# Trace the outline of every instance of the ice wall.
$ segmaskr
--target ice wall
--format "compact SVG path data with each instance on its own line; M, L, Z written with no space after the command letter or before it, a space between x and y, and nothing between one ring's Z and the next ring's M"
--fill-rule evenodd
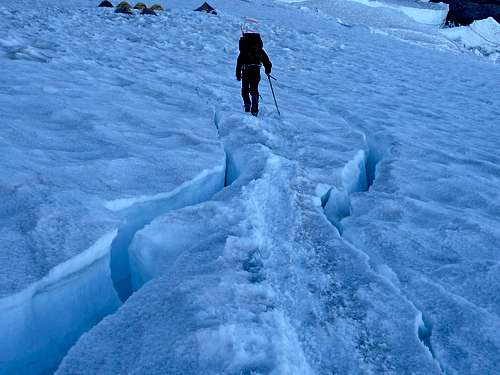
M117 232L112 232L97 241L93 246L74 258L56 267L44 278L18 293L0 300L0 374L32 374L49 373L54 370L61 358L74 343L82 333L88 330L105 316L115 311L121 303L113 286L109 265L110 245Z

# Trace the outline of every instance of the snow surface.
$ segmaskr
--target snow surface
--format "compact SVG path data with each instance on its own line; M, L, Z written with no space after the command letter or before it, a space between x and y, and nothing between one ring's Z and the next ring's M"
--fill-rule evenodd
M418 23L396 9L368 7L354 2L317 0L299 3L216 0L217 16L192 12L200 1L172 0L158 17L115 15L112 9L97 9L95 1L8 1L0 6L0 109L0 146L7 157L0 160L2 193L0 237L4 246L0 255L0 374L139 374L305 374L348 373L495 374L500 360L500 195L500 161L497 150L500 139L500 74L497 66L478 56L463 53L434 26ZM273 83L283 116L278 116L266 81L261 84L262 103L259 119L242 114L238 84L233 77L240 25L246 17L256 19L278 81Z

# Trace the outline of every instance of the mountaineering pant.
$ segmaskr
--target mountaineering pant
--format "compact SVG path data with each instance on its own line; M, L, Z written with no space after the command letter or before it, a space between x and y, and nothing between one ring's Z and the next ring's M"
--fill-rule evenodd
M245 108L247 111L251 109L252 113L258 113L258 106L259 96L258 87L260 80L260 67L251 67L243 70L242 79L242 86L241 93L243 100Z

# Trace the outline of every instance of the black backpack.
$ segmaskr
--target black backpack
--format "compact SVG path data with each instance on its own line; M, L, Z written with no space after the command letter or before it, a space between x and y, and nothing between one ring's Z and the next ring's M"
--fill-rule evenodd
M254 65L252 64L261 65L262 56L263 42L259 33L244 33L240 39L239 44L239 49L244 59L244 65Z

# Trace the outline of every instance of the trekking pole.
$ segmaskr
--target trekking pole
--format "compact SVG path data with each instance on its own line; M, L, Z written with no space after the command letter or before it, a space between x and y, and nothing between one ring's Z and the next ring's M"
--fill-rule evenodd
M281 115L279 110L275 95L272 84L271 79L272 77L275 81L277 79L275 78L270 75L268 75L268 79L272 93L277 110L279 117Z

